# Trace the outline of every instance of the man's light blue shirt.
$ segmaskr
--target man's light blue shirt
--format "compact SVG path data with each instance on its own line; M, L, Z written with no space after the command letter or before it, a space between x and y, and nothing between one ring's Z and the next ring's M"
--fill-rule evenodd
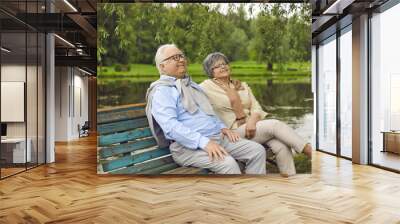
M209 137L219 135L225 126L221 120L215 116L208 115L199 108L195 113L191 114L185 110L181 102L180 93L176 87L166 86L158 86L154 91L152 102L151 112L154 118L160 126L163 131L166 138L170 140L173 140L186 147L192 149L205 148L209 141ZM175 81L177 78L165 75L161 75L160 79L170 79ZM201 90L201 87L193 83L192 85Z

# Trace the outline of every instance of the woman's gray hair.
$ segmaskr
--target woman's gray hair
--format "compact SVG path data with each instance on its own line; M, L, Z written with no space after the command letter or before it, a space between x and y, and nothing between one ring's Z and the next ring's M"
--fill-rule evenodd
M209 78L213 78L213 72L212 68L215 63L219 60L222 59L224 60L226 64L229 64L229 61L227 57L223 54L219 52L215 52L210 54L204 59L203 64L203 68L205 72Z
M155 60L154 58L156 66L160 74L161 74L160 65L162 61L163 60L165 59L164 52L167 48L169 48L173 47L178 48L175 44L166 44L159 46L155 55Z

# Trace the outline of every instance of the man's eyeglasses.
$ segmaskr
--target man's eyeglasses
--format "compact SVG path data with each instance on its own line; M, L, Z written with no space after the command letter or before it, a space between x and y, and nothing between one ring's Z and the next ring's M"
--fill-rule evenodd
M177 54L175 55L174 55L164 59L163 61L162 59L162 62L172 59L177 62L181 60L180 59L186 60L186 56L183 54Z
M214 70L215 69L220 69L220 68L229 66L230 65L226 63L222 63L217 65L211 68Z

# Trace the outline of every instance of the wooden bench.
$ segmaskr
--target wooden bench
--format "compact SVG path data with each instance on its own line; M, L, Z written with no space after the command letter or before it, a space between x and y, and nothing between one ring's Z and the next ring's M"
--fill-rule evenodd
M144 110L145 104L137 104L98 110L98 173L125 174L161 174L165 173L172 174L206 174L209 170L189 167L181 167L173 161L169 148L159 148L156 143L148 126L147 118Z
M98 173L101 174L206 174L211 173L206 169L202 169L190 167L181 167L173 161L169 148L159 148L156 143L148 126L147 118L144 109L146 104L135 104L98 110L98 165ZM278 172L271 150L267 150L267 169L269 173ZM296 168L301 169L303 165L296 163Z

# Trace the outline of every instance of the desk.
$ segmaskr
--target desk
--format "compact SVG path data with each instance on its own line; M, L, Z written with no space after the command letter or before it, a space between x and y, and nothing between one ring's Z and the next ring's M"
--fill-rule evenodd
M383 151L381 152L390 152L398 154L400 154L400 131L384 131L383 134Z
M1 139L1 147L2 152L1 153L3 158L1 159L5 159L7 163L21 163L30 162L31 160L31 146L32 142L30 138L27 138L27 143L28 141L27 147L25 152L25 138L4 138L6 139ZM25 158L27 158L27 161L25 161ZM11 156L12 153L12 158Z

